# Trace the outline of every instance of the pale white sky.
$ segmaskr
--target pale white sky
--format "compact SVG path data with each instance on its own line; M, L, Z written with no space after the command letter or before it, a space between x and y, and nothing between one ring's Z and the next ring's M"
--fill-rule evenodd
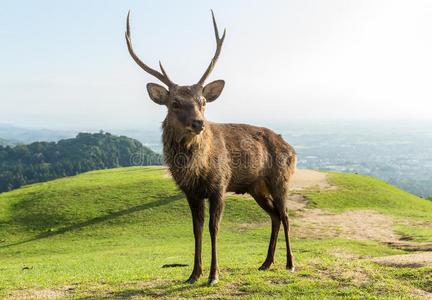
M214 9L220 28L227 27L227 35L220 59L210 79L226 79L226 87L221 97L207 107L207 117L214 121L266 123L316 119L430 119L432 111L432 1L361 0L231 1L110 1L105 0L60 2L52 0L35 2L6 0L0 3L0 122L18 125L59 128L158 128L166 110L149 100L145 87L147 82L157 82L150 76L145 74L129 57L124 40L125 19L128 9L132 10L132 31L135 48L145 62L155 67L160 58L174 81L180 84L190 84L198 80L213 54L215 45L209 9Z

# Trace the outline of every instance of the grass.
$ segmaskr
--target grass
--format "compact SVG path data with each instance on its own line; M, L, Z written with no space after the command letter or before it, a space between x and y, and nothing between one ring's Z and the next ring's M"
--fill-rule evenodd
M321 192L319 191L312 191L307 193L307 197L314 206L328 209L337 212L355 209L372 209L376 211L395 216L430 220L432 213L432 202L421 198L407 192L376 178L354 174L329 173L332 175L329 179L330 183L338 187L337 190Z
M404 225L400 225L396 226L395 231L403 237L404 239L419 242L432 242L432 228L430 223L429 227L417 226Z
M276 255L276 263L269 271L261 272L257 270L265 255L270 231L269 218L249 197L233 196L228 197L221 231L219 247L221 274L220 283L213 288L205 285L210 259L209 236L205 234L203 254L205 274L198 284L190 285L182 283L190 273L193 261L193 239L190 213L185 199L168 176L165 169L157 167L134 167L91 172L77 176L29 186L0 195L0 298L60 298L71 297L80 299L107 298L143 298L156 297L191 298L195 297L230 298L244 297L257 299L278 297L306 299L329 298L415 298L417 289L432 293L432 268L397 268L380 266L364 258L406 253L378 242L349 240L338 238L322 239L314 237L300 239L294 236L292 241L298 270L292 274L285 270L284 243L281 234ZM432 216L432 203L414 196L373 178L348 174L332 174L330 181L339 188L334 191L307 191L306 195L312 206L339 212L347 210L368 208L400 218L422 222ZM161 268L164 264L186 263L189 267ZM408 235L414 235L408 225L396 228ZM420 240L430 239L432 235L429 229L421 234Z

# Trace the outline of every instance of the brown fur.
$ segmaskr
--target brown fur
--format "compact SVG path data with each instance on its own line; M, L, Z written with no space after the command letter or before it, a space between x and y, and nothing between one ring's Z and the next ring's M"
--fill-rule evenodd
M199 278L202 272L201 254L202 226L204 219L204 198L210 199L210 222L216 237L224 205L224 196L226 192L245 193L252 195L258 204L270 215L272 222L272 232L267 257L260 270L268 269L273 262L277 236L282 221L284 227L287 249L287 269L294 269L288 234L289 229L287 207L289 179L295 170L296 160L295 150L280 137L269 129L243 124L222 124L205 122L205 130L200 134L181 140L175 134L175 130L170 123L170 117L163 122L164 157L174 179L180 188L186 195L192 211L196 243L195 264L194 269L188 281L193 282ZM212 260L209 282L216 282L218 278L217 259L216 254Z
M204 217L204 201L208 198L210 215L209 226L212 248L212 255L209 279L209 285L218 282L217 237L224 206L224 197L226 192L249 193L270 216L272 223L272 228L267 257L259 270L268 269L273 262L278 232L282 222L284 229L287 254L287 268L293 271L294 267L289 240L289 227L287 207L289 179L295 171L296 157L294 149L279 136L269 129L243 124L221 124L208 122L204 116L206 103L216 100L224 88L224 81L218 80L202 86L214 67L219 55L225 36L225 31L220 39L213 12L212 12L217 48L213 59L198 83L190 86L178 86L172 82L160 63L161 72L152 69L139 59L132 48L128 13L125 37L129 52L134 60L143 70L159 79L168 86L168 90L158 84L150 83L146 86L151 99L157 104L164 105L168 108L167 116L163 123L163 135L164 157L174 180L186 196L192 213L193 229L195 240L195 251L194 268L187 282L193 283L202 275L201 245Z

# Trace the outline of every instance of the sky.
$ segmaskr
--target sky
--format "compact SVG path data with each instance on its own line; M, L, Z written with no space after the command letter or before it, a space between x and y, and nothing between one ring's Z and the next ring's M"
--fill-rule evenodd
M192 84L198 81L214 53L215 43L211 21L210 8L214 10L220 29L227 27L227 35L218 63L209 80L224 79L227 84L220 98L207 106L207 119L218 122L242 122L260 124L282 123L296 120L312 122L316 120L361 120L430 119L432 111L432 2L416 0L409 1L385 0L332 0L258 1L254 0L192 1L145 0L137 1L82 0L68 1L41 1L1 0L0 8L0 122L21 126L63 129L104 128L159 128L167 109L152 102L146 93L146 83L158 81L141 70L129 56L124 39L125 19L129 8L131 13L132 38L135 50L146 63L156 68L158 61L162 61L171 78L178 84Z

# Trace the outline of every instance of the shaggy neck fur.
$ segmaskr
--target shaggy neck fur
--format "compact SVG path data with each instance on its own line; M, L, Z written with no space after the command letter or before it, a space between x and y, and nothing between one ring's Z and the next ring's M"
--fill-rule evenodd
M164 158L175 180L180 187L192 187L199 183L199 179L207 176L206 171L210 169L208 168L210 151L212 143L212 133L210 128L206 122L205 126L205 130L201 133L197 135L185 135L178 132L174 126L170 125L166 119L162 124L163 134L163 144Z

